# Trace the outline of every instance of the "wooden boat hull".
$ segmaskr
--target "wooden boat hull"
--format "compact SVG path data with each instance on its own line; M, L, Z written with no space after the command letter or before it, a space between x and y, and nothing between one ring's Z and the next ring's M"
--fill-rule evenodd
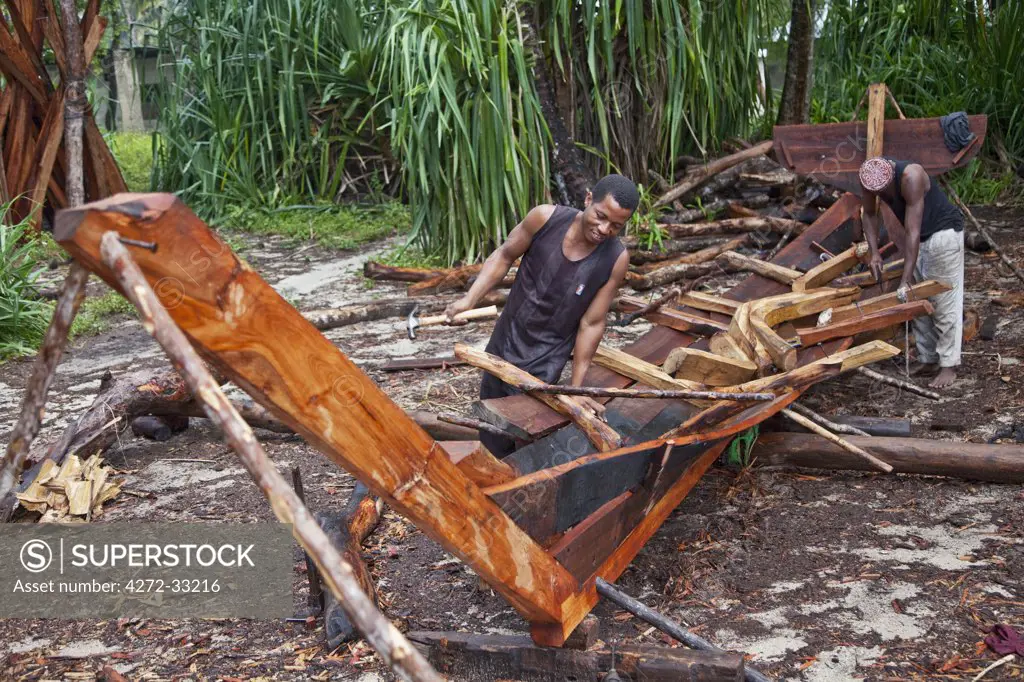
M856 194L860 193L858 169L866 158L868 123L863 121L810 125L775 126L773 130L774 154L779 163L795 173L813 176L822 182ZM945 147L939 118L885 120L884 125L885 155L892 158L920 163L928 173L934 176L965 165L976 156L984 141L987 131L987 115L969 115L970 128L977 138L962 152L951 152Z

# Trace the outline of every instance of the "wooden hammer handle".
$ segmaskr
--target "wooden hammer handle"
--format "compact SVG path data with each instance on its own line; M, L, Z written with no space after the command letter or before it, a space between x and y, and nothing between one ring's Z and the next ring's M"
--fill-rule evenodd
M497 316L498 312L496 304L488 307L479 308L466 311L454 316L453 320L472 320L488 318ZM419 325L424 326L443 324L448 320L444 314L420 318Z

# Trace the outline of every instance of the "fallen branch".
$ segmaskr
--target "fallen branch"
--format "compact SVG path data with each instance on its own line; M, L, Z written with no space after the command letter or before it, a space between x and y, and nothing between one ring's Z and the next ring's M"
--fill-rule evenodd
M655 202L655 207L669 204L697 188L714 176L742 162L755 157L766 154L772 150L773 142L769 140L752 147L713 161L689 174L680 182L675 185Z
M663 226L672 236L678 238L742 232L771 232L783 234L791 230L799 235L808 226L803 223L783 218L766 217L746 218L733 218L701 223L683 224L667 224Z
M835 434L808 418L785 407L781 413L802 426L823 437L868 462L876 469L888 473L894 470L892 466L872 455L866 451Z
M598 594L612 602L686 645L697 650L718 653L725 653L706 640L690 632L678 623L651 609L641 602L621 591L600 577L597 577L595 586ZM744 666L744 681L749 682L769 682L768 678L755 669Z
M159 343L187 383L192 393L202 401L208 416L221 430L251 476L270 503L279 522L292 524L293 534L300 545L313 557L322 576L343 609L386 663L405 680L441 682L441 678L411 644L377 609L360 587L352 567L336 549L277 469L253 435L252 431L233 408L183 333L173 321L114 232L108 232L102 237L100 248L102 262L113 274L125 294L138 309L144 327Z
M937 401L942 397L938 393L919 386L911 382L898 379L865 367L861 367L856 370L867 377L908 391Z
M816 412L798 403L791 403L789 409L813 421L835 433L842 433L848 435L856 435L870 437L871 434L857 427L846 424L841 424L830 420Z

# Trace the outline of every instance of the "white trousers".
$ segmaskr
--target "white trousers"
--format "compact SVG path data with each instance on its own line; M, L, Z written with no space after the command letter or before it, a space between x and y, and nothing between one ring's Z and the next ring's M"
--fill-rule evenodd
M947 229L933 234L928 240L921 244L914 273L916 281L935 280L948 284L953 289L928 298L934 308L933 315L914 318L913 325L919 362L931 364L938 363L942 368L960 366L963 327L964 275L964 232Z

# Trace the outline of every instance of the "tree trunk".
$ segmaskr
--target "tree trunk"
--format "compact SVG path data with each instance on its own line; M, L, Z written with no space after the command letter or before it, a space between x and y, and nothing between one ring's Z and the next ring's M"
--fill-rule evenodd
M783 125L807 123L809 119L810 96L812 85L814 0L793 0L791 17L786 69L777 123Z
M552 154L552 172L556 178L560 194L556 199L559 203L570 204L582 210L587 192L596 184L597 179L594 173L586 164L581 152L570 135L556 105L554 92L543 53L538 44L538 31L532 18L525 9L521 14L524 25L524 43L530 50L534 59L533 71L534 83L541 106L542 113L546 121L554 143Z

